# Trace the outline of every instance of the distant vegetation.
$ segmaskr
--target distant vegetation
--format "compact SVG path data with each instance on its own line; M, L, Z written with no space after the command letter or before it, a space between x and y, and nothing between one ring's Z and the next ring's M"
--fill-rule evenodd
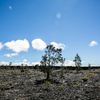
M93 69L95 72L95 69L99 69L100 67L100 66L91 66L89 62L89 65L84 67L82 66L80 65L82 65L81 62L82 61L79 55L78 56L78 52L76 55L74 60L72 61L75 62L75 66L64 66L65 58L63 58L61 53L62 51L62 49L59 49L52 46L54 45L47 45L45 52L45 54L46 55L42 56L42 60L40 61L41 65L36 64L35 66L29 66L21 64L21 66L13 66L11 61L9 64L10 65L2 65L1 64L0 69L13 70L21 70L21 72L22 72L26 71L30 69L39 70L43 72L43 73L47 73L47 78L46 78L48 81L51 72L53 71L51 70L57 69L61 69L61 77L63 77L64 70L66 70L66 72L70 70L76 70L76 74L77 73L82 70L87 70L91 71ZM60 61L61 65L60 66L56 66L57 62L58 64Z

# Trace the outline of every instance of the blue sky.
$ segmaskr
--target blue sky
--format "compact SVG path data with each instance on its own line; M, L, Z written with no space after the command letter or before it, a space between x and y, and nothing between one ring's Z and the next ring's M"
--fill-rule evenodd
M45 53L44 52L46 45L52 44L57 48L62 48L62 55L65 59L66 57L65 65L74 65L73 61L76 55L77 52L81 58L82 62L82 66L88 66L89 62L92 65L100 65L100 47L99 43L100 31L100 0L0 0L0 64L9 64L10 61L14 65L18 64L17 65L22 63L30 65L39 64L40 61Z

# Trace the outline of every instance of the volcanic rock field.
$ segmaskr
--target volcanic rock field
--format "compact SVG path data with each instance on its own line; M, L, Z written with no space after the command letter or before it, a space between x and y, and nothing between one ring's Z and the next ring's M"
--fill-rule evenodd
M33 70L33 69L31 70L27 70L23 72L22 72L19 70L0 70L0 100L100 100L100 71L99 69L94 71L92 69L91 71L85 70L81 71L78 73L75 72L77 71L65 71L64 69L64 76L62 79L60 76L60 70L54 70L50 75L50 80L45 80L46 78L46 73L43 73L38 70ZM85 82L82 78L86 77L85 76L89 79L86 81Z

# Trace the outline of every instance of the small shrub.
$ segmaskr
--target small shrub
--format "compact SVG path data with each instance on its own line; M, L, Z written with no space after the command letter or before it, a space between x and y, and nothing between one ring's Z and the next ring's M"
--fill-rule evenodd
M51 84L51 81L45 81L46 87L47 88L49 86L53 86L53 84Z
M43 77L40 79L45 79L45 77Z
M88 74L81 79L84 81L84 82L88 80L88 78L92 77L93 76L98 74L90 73Z
M91 69L91 65L89 63L88 68L90 72Z
M21 69L21 72L24 72L25 70L23 66Z
M62 88L64 86L62 85L58 87Z
M95 71L95 68L92 70Z
M65 73L69 73L69 69L66 68L65 71Z
M72 87L76 87L80 85L81 84L76 84L78 85L72 85Z
M44 73L42 74L46 76L47 74L48 73Z
M81 70L81 73L84 73L84 70Z
M18 78L21 77L17 75L16 77Z
M85 75L82 79L85 83L88 79Z
M33 77L35 75L30 75L30 77Z
M4 83L2 81L1 86L4 86Z
M87 77L83 77L82 79L84 82L88 80L88 78Z

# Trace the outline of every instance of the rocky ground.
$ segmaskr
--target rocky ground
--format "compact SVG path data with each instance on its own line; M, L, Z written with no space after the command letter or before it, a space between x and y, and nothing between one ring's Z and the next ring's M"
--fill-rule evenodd
M20 72L20 70L1 70L0 73L0 100L100 100L100 70L92 71L91 72L87 71L83 71L79 73L75 73L75 71L64 72L64 78L60 78L60 71L55 70L50 77L51 80L47 81L44 79L46 78L46 74L43 74L42 72L35 70L29 70L24 72ZM88 80L84 82L82 79L82 78L87 75L91 75L88 78ZM88 74L91 73L93 74Z

